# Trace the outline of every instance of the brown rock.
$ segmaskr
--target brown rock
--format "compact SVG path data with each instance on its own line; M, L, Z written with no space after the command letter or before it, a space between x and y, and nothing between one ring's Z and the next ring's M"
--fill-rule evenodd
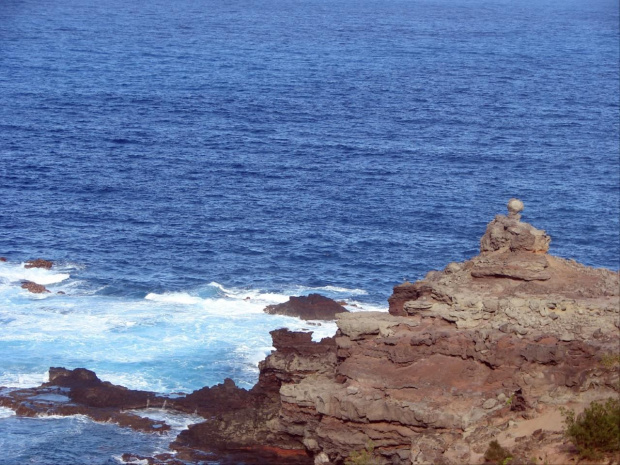
M205 387L195 391L183 398L177 399L171 403L171 407L190 413L195 412L205 417L250 407L257 400L248 391L237 387L232 379L226 378L223 383L212 387Z
M0 257L0 262L7 262L7 261L6 257Z
M348 312L344 307L333 300L324 296L317 294L309 294L311 295L298 297L291 296L288 302L280 304L267 306L264 311L269 314L275 314L298 317L304 320L331 320L335 319L335 315L339 313Z
M168 402L169 408L202 413L208 419L183 431L171 447L178 451L176 459L189 461L226 460L230 463L341 464L355 452L364 450L371 440L374 445L373 464L386 465L481 463L490 440L513 438L508 446L527 457L542 457L550 448L564 446L557 407L583 408L587 403L617 395L618 370L600 364L602 354L616 353L620 340L620 274L609 270L595 269L545 254L549 241L545 234L520 221L521 202L513 198L509 204L509 215L495 220L486 231L482 254L466 262L447 266L443 272L431 272L421 281L395 286L388 312L339 313L337 336L313 343L310 333L297 333L282 329L271 332L275 349L260 365L259 383L248 391L238 388L231 380ZM53 369L49 389L70 385L70 399L102 422L113 412L115 422L130 421L119 417L118 407L144 404L146 394L103 383L90 371ZM0 405L10 405L21 415L37 415L41 408L11 393L0 393ZM546 430L550 412L554 412L553 431ZM568 453L552 463L570 463ZM53 411L71 412L67 406ZM538 415L549 415L543 423Z
M480 249L481 253L500 251L523 251L544 253L548 251L551 239L544 231L539 230L528 224L520 221L520 212L523 208L522 202L516 199L511 199L508 206L509 212L509 216L498 215L487 227L487 229L480 242L481 246Z
M50 291L42 285L35 283L31 281L25 281L23 282L22 283L21 288L26 289L30 292L33 293L49 293Z
M500 254L496 254L491 257L482 259L476 262L471 269L471 275L476 278L493 277L502 277L526 281L533 281L537 280L542 281L550 279L551 275L547 269L549 265L544 255L536 255L525 252L505 252Z
M53 265L53 261L46 260L39 258L39 259L27 261L25 265L24 264L25 268L38 268L51 269Z
M81 368L70 370L62 368L50 368L49 375L50 381L36 388L16 390L2 393L0 397L0 405L13 409L17 415L26 416L49 415L61 415L65 416L79 414L87 416L96 421L109 422L141 431L160 433L170 430L170 426L162 422L141 417L125 410L130 409L162 406L166 400L149 392L132 390L101 381L94 372Z
M145 408L151 406L162 405L165 399L159 398L152 392L133 390L107 382L101 381L94 372L83 368L68 370L64 368L52 367L49 371L49 382L42 386L70 387L69 397L75 402L89 407L104 408L129 409Z

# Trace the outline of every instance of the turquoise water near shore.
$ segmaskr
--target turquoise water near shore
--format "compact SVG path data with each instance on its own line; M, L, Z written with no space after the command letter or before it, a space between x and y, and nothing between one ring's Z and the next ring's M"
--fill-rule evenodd
M0 11L0 254L9 260L0 264L0 386L11 388L39 385L49 366L87 367L113 383L165 393L184 392L232 378L244 388L256 382L258 362L271 350L270 330L284 326L315 331L314 338L334 334L335 324L312 325L295 319L262 314L263 306L315 291L350 303L352 310L384 310L393 285L475 255L486 224L515 196L525 201L524 219L552 235L551 253L592 265L618 269L620 258L619 4L615 1L395 0L239 1L181 0L172 4L163 1L65 0L43 5L32 0L5 0ZM150 453L166 449L167 440L75 418L21 419L0 411L0 445L5 463L117 463L122 452ZM25 270L22 262L39 256L57 262L53 270ZM53 292L37 296L19 288L25 278L45 285Z

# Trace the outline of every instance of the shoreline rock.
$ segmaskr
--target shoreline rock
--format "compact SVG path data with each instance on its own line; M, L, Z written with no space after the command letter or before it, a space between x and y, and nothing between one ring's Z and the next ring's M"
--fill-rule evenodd
M25 263L24 267L28 269L31 268L36 268L51 269L53 265L53 262L51 261L39 258L34 260L30 260Z
M94 372L81 368L70 370L53 366L49 371L49 381L36 388L13 390L0 394L0 406L13 409L17 415L29 417L45 415L60 415L65 416L81 414L100 422L110 422L139 431L146 432L161 433L170 430L170 426L162 422L139 416L125 410L163 406L167 399L151 392L130 390L124 387L101 381Z
M32 293L38 294L43 293L48 293L52 292L50 291L44 286L31 281L23 281L21 287L22 288L27 290Z
M510 200L508 216L498 215L489 225L481 241L481 254L463 263L449 263L443 271L430 272L424 280L396 285L389 301L389 312L334 313L339 328L335 336L313 343L310 334L279 329L271 332L275 349L259 366L259 381L251 390L239 389L231 379L211 388L202 388L182 398L168 399L141 391L133 391L100 381L92 371L51 368L49 382L36 389L0 393L0 404L15 409L18 414L31 415L43 409L36 402L37 393L55 390L71 400L51 408L54 413L76 412L131 425L131 413L121 409L168 404L168 408L204 415L206 419L181 432L171 446L178 456L151 460L154 464L175 463L171 460L270 463L297 465L339 465L372 442L374 462L382 465L429 464L457 465L483 463L484 453L490 442L497 439L526 460L537 456L551 464L564 464L575 458L564 443L559 407L581 408L590 402L618 395L620 388L620 366L605 363L606 357L617 355L620 345L620 273L592 268L547 254L550 238L547 234L521 221L522 201ZM157 429L136 424L135 428Z
M337 314L348 312L341 304L327 297L315 293L299 297L291 296L288 302L275 305L269 305L264 309L265 313L289 316L298 317L304 320L334 320Z

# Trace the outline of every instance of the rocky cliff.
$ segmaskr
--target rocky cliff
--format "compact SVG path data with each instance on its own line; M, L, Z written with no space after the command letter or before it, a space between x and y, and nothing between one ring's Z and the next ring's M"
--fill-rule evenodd
M279 331L273 334L276 351L261 364L261 379L270 378L279 395L272 397L271 411L261 426L266 430L261 444L307 451L315 464L340 463L373 442L375 463L406 464L480 464L490 441L497 440L526 457L554 463L566 463L571 453L561 434L562 424L558 406L580 407L592 401L618 395L618 369L600 362L619 350L619 273L591 268L547 254L550 236L520 220L521 202L510 201L508 216L499 215L490 223L481 241L481 254L466 262L449 264L443 271L432 271L421 282L398 284L389 300L390 314L373 312L339 314L336 338L313 344L308 336ZM222 432L222 440L233 444L248 436L244 427L223 428L232 424L226 414L215 421L217 428L197 425L180 438L185 445L207 446ZM208 435L198 434L208 428Z
M482 464L488 444L495 439L515 453L514 463L574 464L575 455L563 436L559 407L580 408L592 401L617 396L620 389L618 354L620 350L620 285L618 272L588 267L548 254L549 235L521 221L522 202L512 199L507 216L499 215L486 227L479 255L463 263L449 263L443 271L432 271L420 282L398 284L389 300L389 313L375 312L339 313L337 334L316 344L309 333L294 333L284 329L271 332L276 350L261 363L259 382L250 392L236 387L230 379L213 388L204 388L180 399L168 399L168 408L202 414L207 420L182 432L171 446L178 451L177 458L150 459L149 463L174 463L178 460L218 460L224 463L339 464L373 444L369 464ZM123 409L157 405L167 401L150 393L131 391L98 380L93 372L55 369L44 389L60 389L71 403L57 407L53 413L73 412L79 403L79 413L130 425L137 420ZM51 406L36 404L37 389L0 395L0 403L30 415ZM139 423L135 427L142 430L163 429L163 425Z

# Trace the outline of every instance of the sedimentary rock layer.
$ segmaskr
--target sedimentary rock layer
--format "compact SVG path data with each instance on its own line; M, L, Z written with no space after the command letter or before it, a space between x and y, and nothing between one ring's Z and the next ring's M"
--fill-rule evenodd
M547 254L550 238L546 233L520 221L521 202L514 199L509 203L509 216L496 216L481 239L481 254L463 263L449 263L443 271L432 271L420 282L398 284L389 300L389 312L338 313L338 334L316 344L309 333L294 333L284 329L271 332L276 350L261 363L258 384L249 391L237 388L231 380L169 402L169 408L202 414L207 420L183 431L172 445L184 459L191 460L202 450L211 458L249 463L314 464L341 464L355 452L373 445L374 464L437 464L456 465L481 463L489 442L496 439L526 457L557 465L571 460L570 451L564 444L559 407L580 407L592 401L618 395L620 388L619 367L615 361L620 350L620 285L618 272L591 268ZM47 388L67 388L71 402L93 409L135 408L163 401L152 394L130 391L100 381L89 371L52 370ZM3 404L32 411L29 397L14 392L1 398Z

